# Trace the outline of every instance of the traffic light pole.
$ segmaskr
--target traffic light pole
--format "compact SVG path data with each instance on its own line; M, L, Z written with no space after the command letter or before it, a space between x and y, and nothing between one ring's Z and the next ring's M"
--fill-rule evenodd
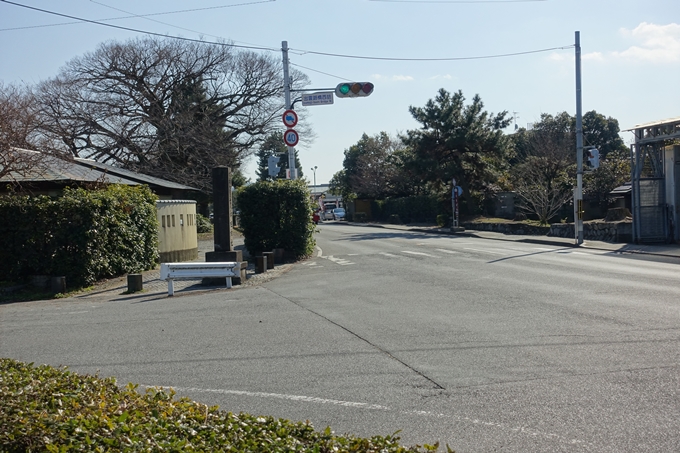
M580 246L583 242L584 235L583 228L583 214L582 203L583 193L582 189L583 167L583 137L582 114L581 70L581 60L580 31L575 31L575 57L576 79L576 135L577 169L577 186L574 192L574 214L575 236L575 244Z
M289 73L288 45L287 41L282 41L283 67L283 83L285 103L285 109L287 110L292 108L291 97L291 86ZM297 171L295 163L295 150L293 146L288 146L288 167L290 174L290 179L293 180L297 178Z

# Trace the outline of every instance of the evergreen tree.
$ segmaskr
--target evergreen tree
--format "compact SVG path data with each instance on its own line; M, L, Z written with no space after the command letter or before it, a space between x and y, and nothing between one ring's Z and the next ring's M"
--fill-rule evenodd
M256 173L258 181L263 181L277 179L285 179L288 166L288 148L283 141L283 132L279 130L271 133L267 136L257 152L258 166ZM278 164L280 170L276 178L269 177L268 158L277 154L280 158ZM298 178L302 178L303 174L297 149L295 151L295 161L298 172Z

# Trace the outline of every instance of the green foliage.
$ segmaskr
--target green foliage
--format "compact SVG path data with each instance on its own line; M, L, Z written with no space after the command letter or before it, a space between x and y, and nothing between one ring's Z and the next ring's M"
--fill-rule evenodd
M289 167L288 158L288 149L283 140L284 131L280 130L275 130L268 135L260 146L257 152L258 166L256 171L257 181L264 181L277 179L285 179L286 175L286 171ZM280 169L276 177L269 177L268 158L275 155L281 156L278 165ZM298 171L298 177L302 179L303 173L297 150L295 150L295 164Z
M434 100L429 100L423 108L410 107L409 110L416 121L422 125L419 129L407 131L403 141L412 151L412 157L407 166L413 174L432 184L437 191L450 182L454 176L457 180L458 185L462 186L468 194L472 191L484 192L495 182L501 169L505 167L512 149L509 145L509 140L501 131L511 123L506 111L493 115L484 110L484 105L479 96L475 95L470 104L465 105L465 98L461 91L452 94L441 88Z
M213 226L208 218L200 214L196 214L197 233L209 233L213 232Z
M299 179L295 180L262 181L242 188L237 192L237 201L241 210L240 219L240 224L243 231L245 246L252 253L270 251L275 248L282 248L294 255L296 259L308 256L313 252L315 245L313 234L315 226L312 220L313 207L305 181Z
M404 223L433 223L440 212L441 212L439 198L433 195L427 196L417 196L397 198L376 201L377 210L374 214L378 220L385 221L391 221L394 215Z
M63 196L55 199L45 196L9 196L0 198L0 212L3 218L12 220L0 223L0 273L16 280L31 275L65 276L69 287L85 286L99 279L152 268L158 260L156 198L147 187L133 187L112 185L102 190L66 189Z
M448 224L449 220L449 216L442 214L438 214L436 220L437 226L441 228L446 226Z
M361 438L348 435L336 437L329 428L317 432L309 422L293 422L268 416L256 416L220 411L217 406L210 407L184 398L176 399L174 390L151 388L140 394L137 385L129 384L123 388L118 387L114 378L101 378L84 375L44 365L36 367L9 359L0 359L0 450L7 452L45 451L49 452L100 451L137 452L141 451L280 452L330 452L334 451L399 453L437 450L439 444L409 447L399 445L399 438L393 435Z

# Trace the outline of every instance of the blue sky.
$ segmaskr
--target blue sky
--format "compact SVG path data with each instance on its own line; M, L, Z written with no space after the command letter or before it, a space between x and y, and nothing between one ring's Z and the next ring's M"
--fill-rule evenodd
M680 3L676 0L602 0L470 1L305 0L195 0L191 2L146 0L15 0L21 4L94 20L158 13L168 14L113 20L107 23L174 36L209 40L228 39L237 44L268 47L279 58L282 40L289 42L291 63L310 76L312 88L329 88L343 81L371 81L376 85L373 95L363 99L336 99L334 105L309 107L298 111L300 118L314 129L316 138L300 136L299 154L305 176L312 182L311 167L317 166L316 181L324 184L342 167L343 151L358 141L363 133L371 135L384 131L394 135L419 127L408 112L409 106L422 106L442 88L452 92L460 89L468 100L478 93L490 112L508 111L522 127L539 119L542 113L575 112L574 33L581 32L583 79L583 111L593 110L618 119L622 130L638 124L680 116ZM136 33L85 23L45 26L73 21L0 1L0 81L34 83L53 76L70 59L95 49L100 42L137 37ZM352 58L318 55L309 52L377 58ZM251 161L246 168L247 176L254 176L255 163ZM518 53L526 54L495 58L477 58ZM633 137L629 132L621 134L628 144Z

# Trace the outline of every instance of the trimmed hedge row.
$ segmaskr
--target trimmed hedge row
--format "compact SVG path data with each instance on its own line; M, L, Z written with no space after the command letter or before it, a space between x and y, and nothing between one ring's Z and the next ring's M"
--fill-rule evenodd
M44 196L21 196L15 195L0 197L0 216L3 220L0 224L0 274L13 280L20 280L30 275L66 276L68 287L86 286L100 279L153 268L158 260L158 231L155 202L156 198L147 186L133 187L117 185L111 185L104 189L90 191L83 189L65 189L63 196L56 198Z
M273 182L267 181L262 181L240 188L237 194L237 202L240 209L240 226L243 232L245 246L251 254L272 250L276 248L283 248L297 259L308 256L313 252L315 245L313 234L315 226L312 220L312 204L308 190L304 180L278 180Z
M430 196L415 196L380 200L376 200L377 209L377 219L386 222L397 218L404 223L434 223L438 215L446 212L437 196L432 195Z
M152 388L141 394L133 383L119 389L114 378L101 379L43 365L36 367L9 359L0 359L0 450L4 452L48 451L53 452L149 452L156 451L179 452L189 451L214 452L378 452L392 453L435 451L439 445L406 447L400 445L396 436L376 436L369 439L350 436L334 436L329 427L323 431L316 431L309 422L292 422L288 420L219 411L217 406L211 407L184 398L174 399L175 391Z

